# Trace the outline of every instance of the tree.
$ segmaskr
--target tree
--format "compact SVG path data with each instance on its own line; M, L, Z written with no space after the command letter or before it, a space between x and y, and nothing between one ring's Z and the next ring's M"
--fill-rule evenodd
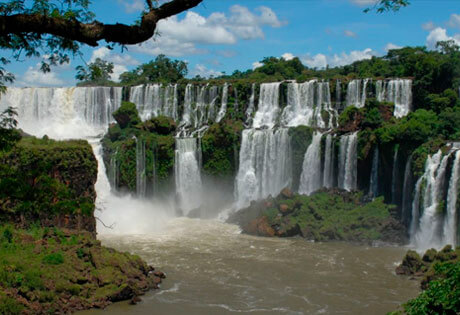
M196 6L204 0L171 0L160 6L155 6L151 0L146 0L146 10L142 13L141 20L131 25L118 23L112 24L105 24L95 20L95 14L89 10L90 0L11 0L0 3L0 48L12 51L15 58L19 58L23 54L27 57L47 56L43 62L41 69L46 72L50 71L50 66L64 63L69 61L69 55L77 54L82 43L96 48L103 40L111 49L115 45L128 45L141 43L154 36L157 23L161 20L180 13ZM5 82L4 69L0 67L0 84ZM6 64L9 60L1 58L0 63Z
M374 6L370 8L366 8L363 12L368 12L372 10L376 10L379 13L387 12L388 11L397 11L404 7L408 6L411 2L408 0L377 0L374 2L376 2Z
M176 82L186 76L188 72L187 63L182 61L170 59L164 55L160 54L153 60L148 63L143 64L131 71L123 73L120 77L121 83L130 85L135 84L141 84L151 82Z
M114 65L112 62L108 62L99 58L97 58L94 62L89 64L85 67L81 66L76 66L77 74L75 77L77 80L82 81L96 82L109 81L110 77L113 72Z

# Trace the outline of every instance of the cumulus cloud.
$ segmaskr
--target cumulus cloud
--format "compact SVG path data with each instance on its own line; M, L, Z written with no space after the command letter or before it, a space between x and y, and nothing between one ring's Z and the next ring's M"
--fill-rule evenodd
M350 30L346 30L345 29L344 34L347 37L351 37L356 38L357 36L358 35L354 32Z
M359 60L371 59L372 57L377 55L377 53L371 49L368 48L361 51L358 50L349 52L350 53L343 52L339 54L335 54L330 56L327 56L323 54L317 54L313 56L309 54L305 55L301 57L301 61L307 66L311 68L325 68L328 64L330 67L343 66L352 63Z
M426 46L430 49L436 49L436 43L440 41L454 40L459 46L460 44L460 34L452 35L454 36L449 36L446 29L439 27L438 27L434 29L428 34L426 41Z
M28 67L26 71L19 79L15 84L17 86L35 86L52 87L68 85L70 84L58 76L63 72L70 69L70 63L67 63L60 65L53 66L50 72L45 73L40 70L41 64L42 63L38 63L33 66ZM46 59L50 56L44 54L43 58Z
M207 50L198 48L197 45L201 44L214 45L231 45L236 43L239 39L250 40L265 37L263 27L280 27L284 24L270 8L262 6L258 8L253 12L246 7L239 5L233 5L227 14L220 12L213 13L207 18L193 11L188 11L182 20L177 16L173 16L167 19L159 21L157 28L159 36L139 46L134 46L133 49L138 52L154 55L163 54L174 56L180 56L196 54L203 54L208 52Z
M123 54L117 54L105 47L101 47L94 50L91 57L89 62L94 62L98 58L102 59L106 61L114 63L114 68L111 76L111 80L118 81L120 75L128 70L127 66L139 65L138 61L127 53Z
M452 14L448 22L448 26L452 28L460 28L460 14Z
M207 68L206 66L201 64L197 64L192 70L190 73L192 77L199 75L199 76L207 78L211 77L216 77L222 75L222 72L216 71L217 70Z
M253 71L254 70L263 66L263 63L256 61L258 62L254 62L252 65L253 67Z
M402 46L396 45L392 43L388 43L385 47L385 49L384 47L385 51L393 50L394 49L398 49L402 48Z
M281 56L284 60L288 61L293 59L296 57L291 53L285 53Z

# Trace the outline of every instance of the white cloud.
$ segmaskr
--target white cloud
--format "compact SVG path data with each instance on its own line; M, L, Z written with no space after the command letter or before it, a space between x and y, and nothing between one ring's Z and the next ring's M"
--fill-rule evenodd
M385 51L393 50L394 49L399 49L403 47L401 46L399 46L392 43L388 43L385 47L385 49L384 47Z
M291 53L284 53L281 57L287 61L294 59L296 57Z
M118 3L124 7L126 13L130 13L143 11L145 8L144 1L142 0L118 0Z
M313 56L311 56L307 54L302 58L301 59L301 60L307 67L312 68L324 68L327 66L328 62L326 55L322 54L317 54Z
M193 11L188 11L184 18L180 19L177 15L164 20L159 21L157 28L158 36L139 46L134 46L133 49L138 52L154 55L163 54L173 56L180 56L196 54L203 54L209 52L204 49L197 48L197 44L218 45L231 45L237 43L238 39L249 40L265 37L263 27L281 27L284 23L280 21L275 13L270 8L262 6L252 12L246 7L238 5L233 5L228 14L217 12L213 13L207 18Z
M360 6L367 6L376 4L378 0L350 0L352 3Z
M448 26L452 28L460 28L460 14L452 14L448 22Z
M449 36L446 29L439 27L438 27L434 29L428 34L426 41L426 46L430 49L436 49L436 43L440 41L454 40L459 46L460 44L460 34L456 34L453 36Z
M254 71L256 69L263 66L263 63L256 61L258 62L255 62L252 64L253 68Z
M127 53L121 54L116 54L112 52L112 51L105 47L101 47L94 50L91 57L89 62L94 62L98 58L102 59L106 61L114 63L114 68L111 77L112 80L117 81L119 80L119 76L124 72L128 71L127 66L139 65L139 62Z
M343 52L340 54L335 54L331 56L327 56L323 54L317 54L313 56L307 54L301 58L302 62L307 66L311 68L324 68L328 65L331 67L342 66L347 65L359 60L371 59L372 57L377 55L377 53L371 49L368 48L361 51L352 51L348 53Z
M63 86L68 83L59 77L59 75L62 71L70 68L70 64L65 64L61 65L53 66L50 72L45 73L40 70L41 63L38 63L34 66L30 66L26 71L16 83L15 85L20 86L37 86L50 87Z
M433 30L436 26L435 25L432 21L429 21L427 22L423 24L422 23L422 28L425 30L429 31Z
M356 38L357 36L358 35L354 32L350 30L345 30L344 33L345 36L348 37L352 37Z
M201 64L197 64L190 73L192 77L198 75L202 77L208 78L212 76L212 77L216 77L222 75L222 72L217 71L212 69L210 69L205 66Z

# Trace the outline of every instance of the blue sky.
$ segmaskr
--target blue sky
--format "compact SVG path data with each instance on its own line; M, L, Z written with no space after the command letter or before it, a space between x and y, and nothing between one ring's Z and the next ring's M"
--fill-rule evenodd
M438 40L455 39L460 45L460 0L412 0L410 6L396 13L363 13L363 8L373 4L374 0L204 0L200 6L180 15L161 22L157 28L159 35L146 43L129 47L128 53L117 48L111 52L103 47L94 48L83 47L84 59L88 62L98 57L115 63L114 80L120 74L154 58L160 53L189 62L189 73L192 77L197 74L204 76L217 75L223 71L230 73L237 69L244 70L258 66L257 62L267 56L290 58L297 55L306 66L322 68L327 64L331 66L341 65L376 55L383 55L388 48L405 46L426 45L431 49ZM70 64L54 68L51 74L43 74L38 71L39 59L28 59L8 65L8 70L16 74L16 86L74 86L75 67L83 62L77 57ZM109 23L117 22L131 23L137 19L143 7L143 0L93 0L92 9L98 20Z

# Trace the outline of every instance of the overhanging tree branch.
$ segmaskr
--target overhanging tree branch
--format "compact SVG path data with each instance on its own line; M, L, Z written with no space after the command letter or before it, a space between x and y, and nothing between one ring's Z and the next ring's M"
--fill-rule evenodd
M149 11L143 15L139 25L113 24L106 24L96 21L89 23L82 23L75 19L67 19L60 17L54 17L43 14L28 14L0 15L0 37L7 40L12 35L22 36L29 33L40 35L47 34L62 37L95 47L98 46L99 41L104 40L109 43L116 43L124 45L137 44L145 41L151 38L154 34L158 21L183 12L200 4L204 0L174 0L164 4L157 8L151 7Z

